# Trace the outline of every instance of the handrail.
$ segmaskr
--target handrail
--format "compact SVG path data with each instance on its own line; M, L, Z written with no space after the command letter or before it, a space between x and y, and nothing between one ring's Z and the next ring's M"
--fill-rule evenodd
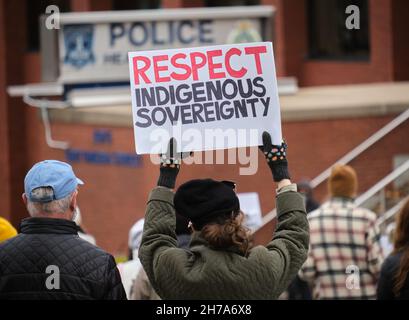
M275 207L273 210L269 212L265 215L262 218L263 223L262 224L259 228L254 231L255 232L260 229L266 224L273 220L276 216L277 215L277 211Z
M355 199L355 203L358 207L363 204L390 183L398 177L404 173L409 170L409 160L407 160L397 168L378 182L375 185ZM384 222L394 215L399 211L400 207L405 200L409 199L409 197L406 197L396 205L387 211L379 218L378 223L380 224ZM264 216L265 217L268 215L274 215L270 221L273 219L276 214L276 209L271 211L271 212Z
M408 119L409 119L409 108L403 112L399 115L360 144L338 160L325 170L313 179L312 179L310 183L312 188L316 187L326 180L330 175L333 166L338 163L347 164L382 138ZM276 216L276 208L271 211L263 216L263 223L255 232L260 229L266 224L273 220Z
M403 205L409 198L409 196L408 196L400 200L395 206L394 206L388 210L383 214L379 217L377 221L378 225L381 225L392 217L399 212Z
M355 199L355 203L358 207L364 203L385 187L387 185L404 173L409 170L409 160L406 160L406 161L393 171L382 179L372 187L368 190Z
M344 164L348 163L374 144L409 118L409 107L408 109L395 118L356 147L329 167L316 177L310 182L312 188L315 188L329 177L333 166L338 163Z

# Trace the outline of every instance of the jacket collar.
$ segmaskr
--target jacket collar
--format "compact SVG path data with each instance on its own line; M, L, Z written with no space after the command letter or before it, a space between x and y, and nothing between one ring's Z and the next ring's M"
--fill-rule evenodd
M45 218L35 217L27 218L22 220L20 227L21 233L26 234L77 234L78 228L76 224L72 221L63 219Z
M192 248L196 246L205 246L213 250L220 251L225 251L235 253L240 255L243 256L242 252L236 247L234 246L229 247L220 249L214 248L210 246L207 240L200 236L200 232L197 232L197 231L192 234L192 239L190 243L190 248Z
M200 231L196 231L192 233L191 238L190 247L199 246L201 245L205 246L209 246L209 244L205 239L200 236Z
M322 205L322 208L343 209L341 208L348 209L352 209L356 207L355 203L353 198L339 197L334 197L332 198Z

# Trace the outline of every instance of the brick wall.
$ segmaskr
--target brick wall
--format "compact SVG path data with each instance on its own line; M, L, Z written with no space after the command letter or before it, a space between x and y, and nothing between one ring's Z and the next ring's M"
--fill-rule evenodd
M73 163L74 170L87 184L80 189L79 204L82 212L85 227L96 236L99 245L113 253L125 253L129 227L139 218L143 216L145 205L150 189L155 186L159 169L151 163L149 157L143 157L143 166L136 168L84 163ZM393 118L386 117L293 122L284 123L283 131L289 145L290 168L294 181L314 177L382 126ZM239 192L259 192L262 210L265 213L274 208L274 186L269 172L263 158L259 156L259 171L254 176L239 176L238 165L204 165L184 166L178 179L179 183L195 178L232 179L237 182ZM402 144L409 132L409 122L397 129L351 163L357 169L360 180L360 191L364 191L392 169L392 154L409 153L409 145ZM102 127L112 132L112 144L94 144L92 137L94 129L101 128L96 126L59 123L55 123L52 128L55 139L63 139L71 142L71 147L76 149L100 151L134 152L133 133L132 128L110 127ZM50 149L45 145L42 126L35 109L27 109L28 130L31 134L27 135L28 157L30 165L43 159L50 158L65 160L64 151ZM267 225L265 234L257 235L258 243L270 237L272 227ZM317 198L323 200L326 192L324 183L317 190Z
M381 117L319 121L292 123L284 124L284 129L290 145L289 156L291 167L291 171L296 181L304 177L313 178L336 161L346 153L391 120L393 116ZM359 194L365 191L393 170L393 156L402 154L409 155L409 144L405 142L409 133L409 122L407 121L364 152L349 164L357 170L359 182ZM270 240L275 222L273 221L258 232L255 236L255 243L263 244ZM321 202L327 200L327 185L325 181L314 190L315 198ZM308 142L313 140L313 144Z
M20 198L23 188L23 177L33 163L48 158L65 160L64 152L47 148L44 139L44 131L36 110L26 107L20 98L9 98L5 89L8 85L39 81L39 54L25 54L25 27L21 25L25 12L25 2L0 0L0 172L1 186L0 215L12 218L14 225L26 214ZM276 49L278 75L296 75L302 85L311 85L382 81L408 79L407 58L407 43L402 41L406 35L407 17L405 0L370 0L370 12L372 55L369 63L312 62L305 59L306 47L305 0L262 0L262 4L271 4L277 7L275 48ZM80 191L79 202L83 213L85 226L94 235L101 246L113 253L126 253L127 233L132 223L142 216L149 191L155 184L157 177L157 168L151 165L148 158L144 158L142 168L136 168L82 163L74 164L74 169L87 183ZM289 144L290 167L294 180L315 176L391 119L391 117L368 118L294 122L284 123L283 132ZM201 165L183 168L179 178L180 182L199 177L212 177L218 179L229 179L237 181L239 192L254 191L259 192L263 213L274 208L274 187L264 161L260 156L260 169L255 176L239 176L237 165ZM409 124L406 123L351 163L359 170L360 190L364 190L391 170L391 153L409 153L408 144L403 143L408 136ZM132 128L112 127L113 145L95 145L92 140L93 130L99 127L82 125L57 123L53 125L54 139L65 139L71 142L73 148L90 150L134 152ZM102 9L110 1L84 1L72 0L72 6L74 10ZM270 238L272 227L266 225L265 232L259 234L257 242ZM317 189L317 197L322 200L325 196L325 184ZM392 40L392 31L401 30ZM181 6L188 2L179 0Z
M0 182L0 215L11 219L14 224L18 223L18 214L23 208L21 199L20 186L24 177L23 173L26 166L26 156L24 112L25 106L21 99L13 99L9 97L6 91L7 85L24 83L24 64L22 63L25 50L25 21L24 16L25 8L25 4L13 1L0 0Z
M405 80L409 79L409 63L407 63L407 59L409 55L409 45L408 36L407 29L408 31L409 11L409 2L404 0L394 1L393 20L394 48L394 76L396 80Z
M398 80L409 80L409 73L405 57L408 52L408 42L403 40L405 32L408 28L408 2L404 0L369 0L369 27L370 57L368 61L346 61L312 60L308 58L307 0L262 0L262 4L275 6L277 10L275 21L275 53L278 76L293 76L297 77L301 86L308 86L379 82Z
M7 98L5 90L3 89L0 92L0 105L5 106L1 108L0 109L0 150L3 150L2 154L0 157L0 179L6 182L1 188L2 195L0 198L0 207L2 211L2 216L10 219L10 186L8 182L10 177L9 151L9 139L8 135L9 127L7 120L8 116L8 110L4 107L7 105ZM4 71L6 67L6 54L5 45L6 41L4 32L0 32L0 70L4 70L0 74L0 88L4 88L7 83L7 75ZM4 4L4 1L0 1L1 8L0 9L0 29L4 31L5 21L5 17L3 8Z

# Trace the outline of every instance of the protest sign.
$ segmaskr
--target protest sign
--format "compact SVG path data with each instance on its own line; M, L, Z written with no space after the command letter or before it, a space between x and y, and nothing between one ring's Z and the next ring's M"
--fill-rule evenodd
M178 150L184 152L222 149L262 145L262 131L268 131L271 135L274 144L281 144L281 125L276 76L272 46L270 42L239 44L180 49L133 52L129 53L130 76L134 129L137 154L156 153L166 150L168 139L173 136L177 142Z
M240 203L240 210L244 213L245 219L244 223L246 227L247 227L253 231L257 230L263 224L259 196L257 192L248 192L244 193L237 193Z

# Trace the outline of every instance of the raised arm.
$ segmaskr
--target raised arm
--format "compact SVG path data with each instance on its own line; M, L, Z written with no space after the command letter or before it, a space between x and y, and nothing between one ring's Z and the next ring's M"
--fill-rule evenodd
M139 257L144 268L153 287L160 296L160 288L156 285L158 265L161 266L161 258L168 253L180 259L180 256L187 253L177 248L177 239L175 231L176 227L176 220L174 206L173 202L174 194L172 190L175 186L176 179L180 168L181 159L184 155L180 154L176 154L176 145L172 137L169 144L168 153L161 156L160 173L156 188L152 190L149 197L145 214L145 218L143 235L139 252Z
M277 183L277 202L276 200L278 225L272 239L266 247L268 251L268 260L271 264L272 271L274 278L277 295L286 289L295 276L307 257L309 241L309 227L306 215L304 200L302 196L298 193L296 185L291 183L286 154L286 144L284 143L280 146L276 146L272 145L270 136L266 131L263 135L263 146L260 148L264 154L273 176L274 181Z

